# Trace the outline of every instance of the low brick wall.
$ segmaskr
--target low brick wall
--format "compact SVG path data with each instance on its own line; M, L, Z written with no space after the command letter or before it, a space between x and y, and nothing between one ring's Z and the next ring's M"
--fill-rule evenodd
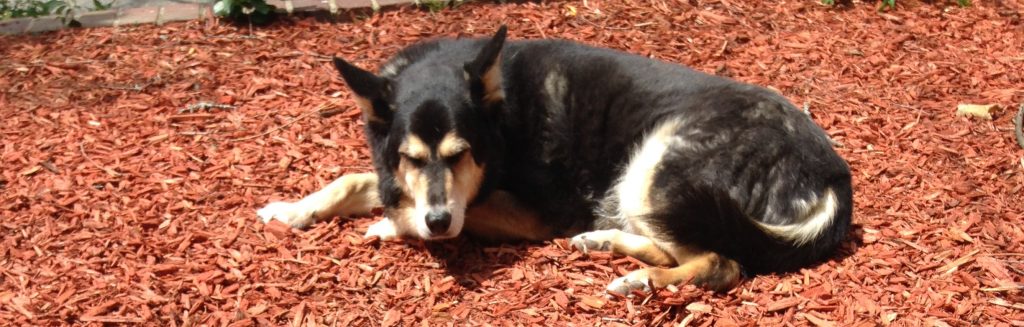
M169 22L193 20L206 20L214 17L211 4L195 3L176 3L151 7L129 8L122 8L89 12L78 15L76 19L84 27L90 27L121 26L143 24L155 24L159 25ZM295 12L324 10L333 13L348 9L380 7L392 5L412 3L414 0L267 0L267 3L276 6L278 11L290 14ZM57 30L66 27L58 15L34 18L18 18L0 21L0 34L10 34L33 33Z

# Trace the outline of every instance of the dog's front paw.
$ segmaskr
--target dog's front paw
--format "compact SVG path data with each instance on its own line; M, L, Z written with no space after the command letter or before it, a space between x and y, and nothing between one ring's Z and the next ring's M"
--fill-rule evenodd
M257 214L264 223L268 223L272 220L278 220L292 227L301 229L307 227L312 224L314 220L313 215L313 211L306 208L300 203L296 202L272 202L257 211Z
M611 243L614 237L614 233L612 231L602 230L600 231L595 231L582 233L575 236L570 240L570 245L574 248L586 254L587 253L592 250L601 251L611 251Z
M634 291L640 291L644 293L649 293L652 291L648 274L646 270L641 269L627 274L612 281L606 288L607 292L613 294L624 296L631 296Z
M364 238L368 238L376 236L385 241L394 239L398 237L396 228L393 222L390 218L386 217L370 226L367 231L364 235Z

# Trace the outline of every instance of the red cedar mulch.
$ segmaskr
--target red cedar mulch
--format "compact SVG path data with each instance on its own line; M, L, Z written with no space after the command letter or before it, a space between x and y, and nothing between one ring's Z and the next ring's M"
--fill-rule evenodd
M879 13L872 3L832 9L811 0L768 3L749 1L630 1L594 0L536 4L472 4L434 14L407 7L338 24L304 17L256 30L196 22L155 26L69 30L44 35L0 37L0 166L0 321L1 325L135 323L162 325L330 325L343 326L524 325L632 326L737 324L750 325L1024 325L1023 151L1012 141L1010 120L1016 104L1024 101L1024 8L1016 1L978 1L970 8L903 1L897 10ZM597 253L588 257L568 249L565 239L536 245L489 246L469 241L391 243L360 239L373 218L337 219L300 232L257 222L254 210L271 200L294 199L316 190L340 174L370 170L357 111L325 55L339 54L371 69L402 46L427 36L489 34L501 22L509 23L511 37L564 37L687 64L706 71L776 88L809 111L838 143L854 172L857 227L840 253L826 263L794 273L750 278L729 294L713 294L688 286L632 299L604 299L603 286L613 278L640 266L635 260ZM992 121L954 116L960 103L997 104ZM203 101L236 106L181 111Z

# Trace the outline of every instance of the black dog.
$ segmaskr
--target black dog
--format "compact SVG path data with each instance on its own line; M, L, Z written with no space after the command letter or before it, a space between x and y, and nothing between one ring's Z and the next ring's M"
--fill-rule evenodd
M557 40L515 41L505 45L506 28L502 27L492 39L441 39L418 44L401 51L375 75L336 58L334 63L362 106L376 173L347 175L296 203L274 202L257 212L266 221L276 218L299 228L334 215L367 214L373 207L384 207L386 217L366 231L368 236L443 239L465 232L492 240L541 240L574 235L570 244L583 251L604 250L632 256L656 266L629 273L609 284L608 291L623 294L687 281L717 290L728 290L738 282L743 268L752 273L797 269L829 256L846 235L852 215L851 173L846 163L833 149L825 132L783 97L767 89L697 72L680 66L620 52Z

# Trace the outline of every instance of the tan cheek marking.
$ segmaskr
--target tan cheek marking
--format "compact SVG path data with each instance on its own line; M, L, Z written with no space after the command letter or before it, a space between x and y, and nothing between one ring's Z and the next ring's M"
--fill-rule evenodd
M445 186L446 194L448 198L445 200L451 201L454 196L456 191L454 183L454 178L458 172L453 170L452 172L445 172Z
M417 235L416 221L414 216L417 201L426 201L426 188L420 185L426 185L423 175L420 170L415 167L405 159L402 159L395 173L395 180L399 187L403 193L398 205L396 208L385 208L385 215L391 219L395 225L397 234L402 235Z
M463 151L468 149L469 145L467 141L457 136L452 132L450 132L445 135L440 144L438 148L438 152L440 156L445 158L450 157Z
M447 186L449 194L453 195L458 194L464 196L464 200L468 202L475 198L478 191L484 175L484 166L478 165L469 153L464 153L461 158L453 169L454 178L449 178Z

